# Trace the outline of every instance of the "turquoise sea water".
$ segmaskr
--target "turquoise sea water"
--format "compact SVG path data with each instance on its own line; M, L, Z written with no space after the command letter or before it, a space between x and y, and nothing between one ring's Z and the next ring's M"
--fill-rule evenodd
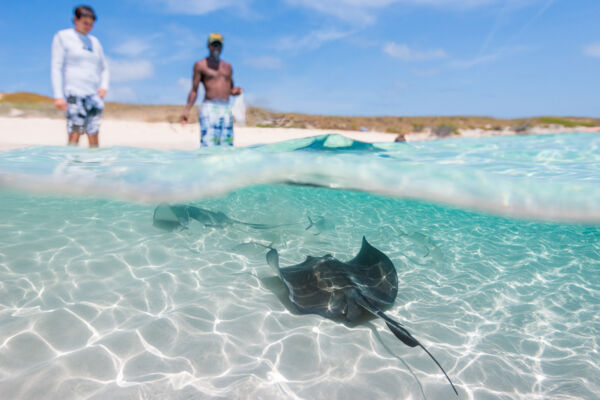
M600 134L565 134L371 145L351 141L336 135L247 148L163 152L128 148L80 149L61 147L40 147L0 152L0 392L3 398L303 398L351 398L450 399L455 395L437 367L421 349L404 346L378 318L351 325L299 312L285 301L285 292L265 260L266 246L277 247L284 266L329 253L341 260L349 260L358 252L363 235L395 263L399 281L398 297L388 314L400 322L429 349L447 371L463 399L600 399ZM167 232L151 225L155 205L164 202L194 205L245 222L279 225L268 230L235 223L209 227L192 220L186 229ZM315 224L307 230L309 216Z

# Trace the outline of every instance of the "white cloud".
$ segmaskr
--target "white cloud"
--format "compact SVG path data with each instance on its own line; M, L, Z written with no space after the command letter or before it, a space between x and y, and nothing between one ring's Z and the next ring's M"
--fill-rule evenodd
M284 65L281 59L276 57L270 56L259 56L261 57L250 58L244 59L244 64L245 64L258 69L279 69Z
M320 0L285 0L288 4L312 9L324 14L330 15L348 21L369 24L374 22L375 18L373 14L376 11L397 3L409 5L441 7L447 8L466 9L489 4L497 3L502 0L330 0L326 1ZM513 3L526 2L532 0L505 0L506 2Z
M595 42L597 43L592 43L585 46L584 46L583 50L584 54L590 57L596 58L600 58L600 42Z
M137 94L132 88L128 87L114 87L109 90L107 94L107 101L126 102L137 102Z
M392 42L387 42L383 49L384 53L404 61L423 61L440 59L448 57L445 51L441 49L425 50L419 50L411 49L407 44L399 44Z
M369 11L375 9L385 7L395 2L397 0L371 0L367 1L353 0L331 0L327 1L317 0L285 0L288 4L312 9L324 14L331 15L340 19L355 22L359 22L365 24L369 24L373 22L374 18Z
M150 61L141 59L139 60L120 60L108 59L110 74L110 78L112 82L126 82L146 79L154 75L154 66Z
M168 12L185 14L190 15L202 15L223 9L235 6L244 8L247 4L248 0L157 0L154 2L161 4Z
M506 46L493 53L491 53L475 56L477 57L462 59L455 59L449 62L448 65L453 68L463 69L467 69L481 64L490 63L501 59L507 56L530 51L532 47L522 45L509 46L511 47Z
M112 49L115 53L126 56L132 57L136 57L144 53L149 50L151 46L148 40L144 40L132 38L124 41L113 49Z
M339 31L332 29L328 30L318 30L310 32L308 34L301 36L292 36L281 38L276 45L277 50L295 51L304 50L313 50L328 42L338 40L348 36L352 34L352 31Z

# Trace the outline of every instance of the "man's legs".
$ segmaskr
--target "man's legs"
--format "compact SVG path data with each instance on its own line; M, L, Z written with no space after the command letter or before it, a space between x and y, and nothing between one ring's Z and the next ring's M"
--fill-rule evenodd
M68 133L68 145L71 146L77 146L79 142L79 140L81 133L80 131L73 131Z
M200 107L199 112L199 121L201 134L200 137L200 143L201 147L207 147L216 145L215 138L215 129L213 119L214 119L213 114L213 107L212 103L208 102L204 102Z
M66 115L67 121L68 143L69 146L77 146L81 135L84 131L85 121L85 111L82 106L81 99L74 96L67 96L67 108Z
M67 119L68 144L74 146L78 145L81 134L87 133L89 146L91 148L99 146L98 134L103 115L103 105L99 99L97 101L101 103L98 107L94 106L90 109L85 105L90 101L90 97L84 97L68 96L66 117Z
M98 132L94 134L87 134L89 146L91 148L95 148L99 147L99 134Z
M89 147L92 148L99 147L99 130L103 115L103 110L93 109L88 113L85 126L88 139Z
M204 102L201 107L199 112L199 116L201 131L201 146L206 146L233 145L233 118L230 107L227 103L213 102Z
M229 106L224 110L224 114L222 119L221 132L221 144L226 145L233 146L234 142L233 123L233 116L231 110Z

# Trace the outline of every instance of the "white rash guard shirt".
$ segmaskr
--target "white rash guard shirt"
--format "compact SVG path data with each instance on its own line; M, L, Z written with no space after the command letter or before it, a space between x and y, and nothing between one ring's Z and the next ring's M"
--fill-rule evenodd
M62 30L56 33L52 43L51 76L55 100L71 95L76 96L88 96L96 93L98 89L108 90L109 78L109 72L107 62L101 45L98 39L91 35L84 35L72 28Z

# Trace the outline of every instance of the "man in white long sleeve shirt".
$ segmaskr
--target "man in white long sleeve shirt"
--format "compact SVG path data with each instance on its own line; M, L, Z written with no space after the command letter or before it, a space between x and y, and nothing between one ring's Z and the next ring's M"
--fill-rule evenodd
M66 112L69 145L77 145L81 134L87 134L90 147L99 147L98 136L104 108L103 99L107 93L109 80L109 71L102 47L97 38L89 34L96 20L96 16L93 10L87 6L80 6L74 9L74 28L61 30L55 34L52 45L51 74L54 96L54 103L57 108Z

